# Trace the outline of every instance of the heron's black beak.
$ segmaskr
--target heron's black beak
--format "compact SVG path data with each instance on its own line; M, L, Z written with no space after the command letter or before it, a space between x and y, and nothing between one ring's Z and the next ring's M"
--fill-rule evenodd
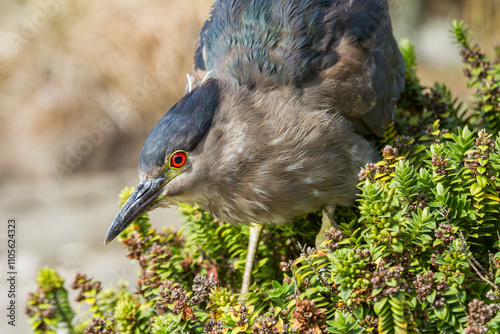
M104 242L106 245L116 237L135 220L141 215L148 211L151 206L156 203L158 198L163 190L168 181L164 175L153 179L145 179L141 181L135 190L122 207L116 216L107 233Z

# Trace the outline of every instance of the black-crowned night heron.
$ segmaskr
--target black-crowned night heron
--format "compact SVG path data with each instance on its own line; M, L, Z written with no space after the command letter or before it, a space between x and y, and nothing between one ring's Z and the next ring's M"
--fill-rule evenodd
M377 159L377 155L365 135L383 135L386 127L393 119L394 104L404 87L404 62L393 37L387 0L335 0L281 1L259 0L221 0L214 3L210 18L206 22L197 41L194 59L194 70L188 77L186 95L168 111L146 139L139 158L139 185L117 215L105 238L107 244L140 215L154 208L179 202L197 204L224 222L250 224L250 241L241 294L247 293L250 286L252 267L262 224L283 224L322 208L330 218L336 205L351 206L355 200L357 176L361 166Z

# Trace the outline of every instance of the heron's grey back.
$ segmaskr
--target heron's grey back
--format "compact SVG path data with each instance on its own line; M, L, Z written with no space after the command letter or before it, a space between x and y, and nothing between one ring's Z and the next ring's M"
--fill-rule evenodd
M271 89L278 86L288 86L297 90L312 107L332 110L351 120L356 131L363 134L373 133L382 136L386 127L393 119L393 108L396 100L404 88L404 62L394 39L386 0L338 0L280 1L258 0L247 1L237 0L222 0L214 3L210 18L203 27L196 46L194 76L201 79L210 70L210 75L226 82L253 89Z

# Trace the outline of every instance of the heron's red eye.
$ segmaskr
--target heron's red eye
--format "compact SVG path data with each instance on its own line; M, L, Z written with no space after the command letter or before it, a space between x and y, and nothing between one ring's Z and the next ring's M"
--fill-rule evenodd
M180 168L185 165L185 164L187 160L187 156L185 152L181 151L176 151L178 152L174 152L170 157L170 166L174 168Z

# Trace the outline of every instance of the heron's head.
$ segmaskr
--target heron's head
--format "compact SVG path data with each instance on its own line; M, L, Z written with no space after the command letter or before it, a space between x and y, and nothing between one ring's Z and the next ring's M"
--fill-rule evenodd
M151 132L147 138L142 148L139 159L139 169L140 183L118 213L109 229L105 238L105 244L109 243L136 219L141 215L147 212L160 202L168 202L169 195L175 195L182 191L183 183L174 185L171 181L183 173L193 175L204 172L194 168L190 158L190 154L205 136L211 127L214 114L219 104L219 87L216 80L210 79L186 95L175 105L170 109ZM192 176L181 179L188 181Z

